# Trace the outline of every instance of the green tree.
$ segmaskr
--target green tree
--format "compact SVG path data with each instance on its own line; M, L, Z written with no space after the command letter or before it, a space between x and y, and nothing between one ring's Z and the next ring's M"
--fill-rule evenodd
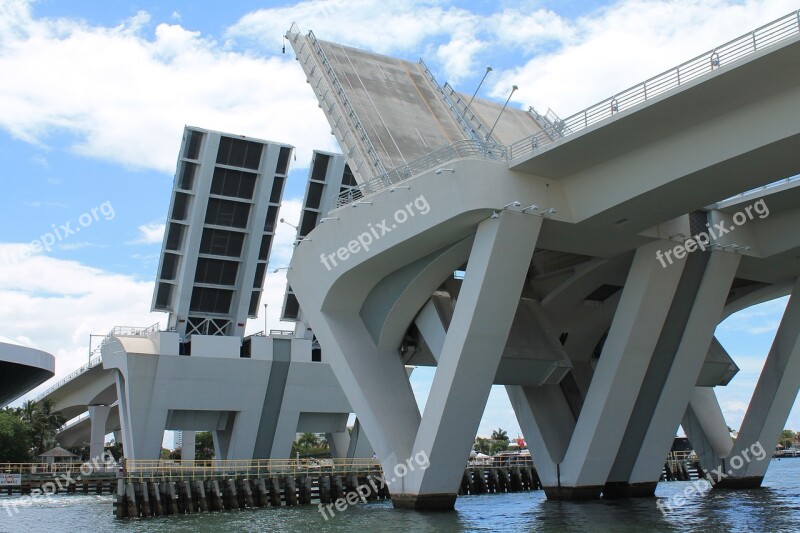
M214 459L215 450L212 436L210 432L197 432L195 435L195 444L196 448L195 455L195 459L200 460Z
M490 449L490 443L489 439L481 438L483 437L476 437L474 445L475 450L480 453L489 454L491 450Z
M4 463L8 462L13 463L28 462L30 459L31 437L30 432L26 424L15 412L8 410L0 411L0 463Z
M32 429L34 437L34 444L37 456L45 451L49 447L55 444L55 435L57 430L66 423L66 419L61 412L55 410L55 402L48 398L36 404L33 415L33 424Z
M504 441L508 442L509 438L507 432L501 428L497 428L499 429L493 431L491 436L492 440L499 441Z
M781 435L779 439L779 443L785 448L792 447L792 443L796 436L794 431L788 429L784 429L781 433Z

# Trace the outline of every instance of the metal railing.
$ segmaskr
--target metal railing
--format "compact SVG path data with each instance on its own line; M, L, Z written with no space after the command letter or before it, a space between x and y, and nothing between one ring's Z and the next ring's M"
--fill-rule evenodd
M35 398L34 402L39 402L60 387L98 365L102 362L102 358L100 354L102 348L116 336L146 336L152 333L159 331L159 322L148 327L116 326L105 336L98 346L93 349L90 353L90 359L88 363L82 366L57 382Z
M99 355L92 358L87 364L82 366L57 382L35 398L33 402L37 403L41 401L54 391L70 381L81 375L102 362L102 359Z
M724 202L750 195L751 194L762 192L778 186L791 183L800 180L800 175L787 178L768 184L740 193L733 197L724 200Z
M454 119L459 126L471 139L485 141L487 136L487 130L478 117L471 111L467 112L467 105L456 91L447 82L441 87L435 77L428 67L424 60L420 58L419 63L423 70L428 80L450 111Z
M71 462L47 463L40 462L36 463L4 463L0 464L0 474L21 474L25 475L34 474L43 474L47 475L63 473L80 473L84 477L94 473L105 473L109 474L116 473L119 468L115 465L85 461Z
M651 99L659 95L754 53L800 33L800 9L761 27L634 86L583 110L554 125L561 134L566 137L614 115ZM511 160L533 153L539 148L555 141L545 132L540 132L512 143L508 148L508 155Z
M296 51L298 59L306 66L310 84L318 94L321 103L328 103L326 99L327 93L323 93L319 86L320 81L325 80L333 90L333 101L328 107L328 111L331 115L331 120L334 124L334 129L338 126L338 122L343 119L350 124L356 133L352 141L353 147L359 146L370 159L373 167L370 172L384 173L386 170L378 154L335 72L329 60L313 32L309 31L307 35L308 42L312 48L304 55L305 43ZM296 43L300 36L300 29L294 22L287 33L290 42ZM317 64L312 67L308 66L313 53L321 68L317 69ZM343 132L341 142L347 143L346 136ZM352 157L352 150L347 154Z
M461 159L507 160L506 147L500 144L488 143L476 140L461 140L433 151L404 165L388 171L381 175L341 193L338 197L334 207L331 211L353 203L363 198L384 190L443 164Z
M202 460L186 461L174 460L125 460L123 476L128 480L145 480L226 479L234 477L258 478L284 475L341 474L378 474L382 472L380 462L374 459L262 459L260 460Z

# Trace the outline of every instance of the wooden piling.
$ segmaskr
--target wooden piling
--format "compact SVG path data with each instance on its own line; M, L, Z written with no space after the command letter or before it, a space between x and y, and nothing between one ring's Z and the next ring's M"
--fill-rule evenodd
M163 508L160 495L160 488L158 482L154 482L150 484L151 492L151 510L154 516L163 516L164 514Z
M273 507L281 507L281 496L280 481L278 477L274 477L269 479L270 495L270 502Z
M142 517L147 518L151 516L150 510L149 497L149 488L147 482L141 482L139 485L141 500L141 511Z
M296 506L298 503L295 479L293 476L288 476L284 478L284 497L286 506Z
M261 507L266 507L269 503L269 497L265 483L264 479L257 479L256 482L257 491L258 499L258 505Z
M212 510L217 511L223 510L223 500L218 481L216 480L212 480L210 489L211 505Z
M241 491L244 497L244 502L247 507L251 508L255 508L253 494L250 483L250 479L240 479Z
M176 491L175 482L166 482L167 504L168 514L175 515L179 514L178 503L178 499Z
M136 496L133 482L128 482L125 489L126 497L127 510L126 515L130 518L139 518L139 513L136 500Z

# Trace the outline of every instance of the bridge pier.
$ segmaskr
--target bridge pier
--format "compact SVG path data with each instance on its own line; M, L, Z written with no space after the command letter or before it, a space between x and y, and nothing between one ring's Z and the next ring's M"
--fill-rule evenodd
M656 260L656 253L668 246L662 242L654 242L637 249L610 329L581 410L576 419L561 388L554 385L538 387L507 387L511 401L529 445L542 484L548 498L559 500L579 500L599 498L614 464L626 428L631 421L631 416L651 359L656 347L684 270L685 262L678 262L665 269Z
M646 374L615 462L603 491L604 497L652 497L664 466L664 460L670 449L682 416L686 410L706 358L741 256L722 252L697 252L685 258L686 265Z
M88 409L91 427L90 432L90 459L99 458L103 456L105 441L106 429L106 425L111 409L109 405L89 405Z
M783 428L790 413L800 387L800 278L797 278L781 322L760 376L736 440L730 453L722 463L726 476L719 480L714 487L723 488L755 488L760 487Z

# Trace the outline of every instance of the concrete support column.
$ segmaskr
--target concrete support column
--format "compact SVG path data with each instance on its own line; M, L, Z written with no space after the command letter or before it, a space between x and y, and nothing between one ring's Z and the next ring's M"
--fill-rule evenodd
M193 463L196 456L196 431L182 431L182 463Z
M790 413L800 387L800 278L796 278L792 293L739 432L730 455L726 458L725 467L732 474L719 482L717 486L749 488L760 486L781 432Z
M345 432L327 433L326 438L332 457L337 458L346 458L348 449L350 444L350 436L346 430Z
M473 439L478 426L510 331L542 222L542 218L503 211L497 218L487 219L479 224L452 321L443 344L432 386L413 447L415 464L409 464L408 473L389 485L395 507L426 509L445 509L453 507ZM426 455L425 462L430 465L423 470L420 464L420 454Z
M709 472L721 466L721 458L729 455L733 447L733 442L713 387L695 387L687 409L682 420L682 426L697 455L701 466L705 472Z
M740 255L721 252L705 253L697 252L687 257L683 275L646 374L617 457L603 492L604 496L643 497L653 496L668 452L671 446L682 416L685 412L710 346L739 263Z
M551 499L590 499L599 497L614 463L652 356L655 350L683 272L685 262L681 261L663 269L655 255L667 247L666 243L654 242L637 250L581 412L575 422L562 392L553 387L510 391L510 396L530 448L546 494Z
M111 407L106 405L89 405L88 409L91 427L90 446L90 460L96 458L102 457L104 449L106 430L106 425Z

